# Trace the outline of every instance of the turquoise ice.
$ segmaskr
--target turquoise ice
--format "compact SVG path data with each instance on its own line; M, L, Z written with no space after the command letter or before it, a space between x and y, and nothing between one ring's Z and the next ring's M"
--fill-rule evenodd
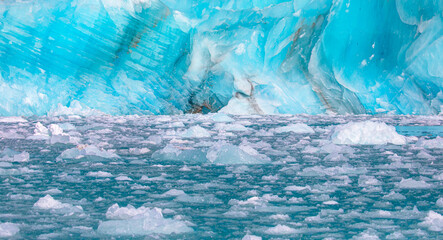
M326 112L351 113L437 114L441 112L443 97L443 45L442 0L399 0L395 1L377 0L365 1L351 0L287 1L269 0L265 1L251 0L224 1L218 0L86 0L5 0L0 3L0 115L44 115L59 105L79 104L111 114L171 114L191 112L264 113L302 113L317 114Z

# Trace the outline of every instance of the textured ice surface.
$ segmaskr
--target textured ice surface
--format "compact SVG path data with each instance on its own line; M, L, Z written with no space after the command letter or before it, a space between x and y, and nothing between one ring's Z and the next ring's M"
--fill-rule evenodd
M8 238L12 237L17 234L20 230L18 224L8 223L0 223L0 238Z
M400 145L406 143L406 138L398 133L394 127L381 122L366 121L364 122L352 122L342 126L338 126L332 136L332 142L336 144L362 144L371 145L386 144L388 143Z
M5 0L0 2L0 115L96 115L100 111L113 114L167 114L183 112L222 112L235 114L288 113L362 113L437 114L442 111L443 89L443 22L441 14L443 7L442 1L330 0L271 0L267 1L247 0L226 1L214 0L152 0L148 1L128 0Z
M118 236L143 236L143 235L180 233L193 232L192 228L188 227L184 222L171 219L165 219L162 214L161 209L157 208L152 209L143 207L137 208L137 209L130 205L120 208L118 204L115 204L110 207L106 213L106 218L110 220L102 222L98 227L97 232L100 234Z
M105 239L109 238L166 239L246 239L272 239L366 239L370 238L389 239L438 239L442 232L443 148L439 147L443 134L443 116L362 116L300 115L236 116L223 114L163 116L128 116L90 115L78 112L59 116L26 117L24 122L0 122L0 132L14 133L21 138L0 137L0 228L20 239ZM369 146L366 141L357 144L335 144L332 137L338 128L349 123L364 123L368 121L382 127L388 139L394 131L407 141L399 145L387 142ZM48 139L31 138L37 134L49 136L53 134L65 134L78 138L78 143L64 142L51 143ZM199 134L182 135L196 125L206 130L211 136L201 138ZM363 131L354 130L359 140L378 136L373 130L369 136ZM313 129L303 133L275 129Z

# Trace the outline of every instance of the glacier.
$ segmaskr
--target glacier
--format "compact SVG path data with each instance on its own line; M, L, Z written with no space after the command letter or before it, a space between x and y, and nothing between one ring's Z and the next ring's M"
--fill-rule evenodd
M349 114L441 114L443 106L443 2L439 0L373 0L369 1L347 0L224 0L2 0L0 4L0 116L46 115L60 106L86 107L114 115L137 114L168 114L222 112L232 114L319 114L326 113Z

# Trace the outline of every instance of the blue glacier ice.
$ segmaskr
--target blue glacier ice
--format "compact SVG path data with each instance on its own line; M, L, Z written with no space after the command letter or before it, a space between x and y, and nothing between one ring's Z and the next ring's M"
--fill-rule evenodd
M384 113L397 114L441 114L443 102L443 2L439 0L373 0L369 1L355 0L134 0L2 0L0 4L0 115L44 115L53 110L60 104L64 106L79 105L111 114L163 114L221 112L239 114L309 113L370 114Z

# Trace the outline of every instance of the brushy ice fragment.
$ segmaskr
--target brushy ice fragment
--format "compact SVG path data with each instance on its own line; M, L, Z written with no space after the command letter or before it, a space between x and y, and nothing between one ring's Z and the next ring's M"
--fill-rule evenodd
M351 122L345 125L337 126L332 136L332 142L336 144L363 145L379 145L391 143L392 144L401 145L406 144L406 138L403 136L397 133L395 127L386 124L382 122L365 121L363 122Z

